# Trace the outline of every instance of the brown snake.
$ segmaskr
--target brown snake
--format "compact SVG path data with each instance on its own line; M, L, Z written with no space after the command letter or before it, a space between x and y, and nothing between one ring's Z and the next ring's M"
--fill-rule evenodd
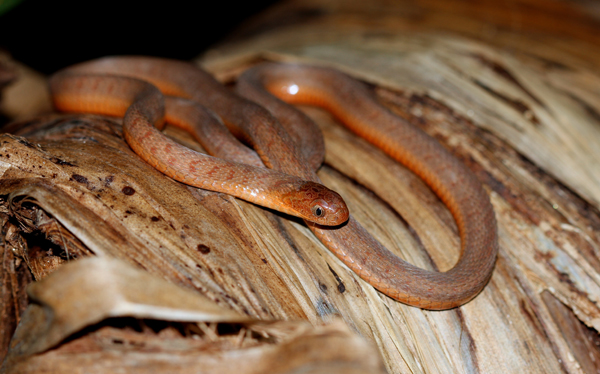
M404 303L428 309L448 309L464 304L479 293L491 276L498 249L496 221L488 196L472 172L432 138L383 107L365 85L333 69L300 65L264 64L248 70L238 80L237 90L239 94L259 103L268 110L234 94L200 69L188 63L157 58L139 57L109 57L77 65L53 76L51 86L56 108L66 111L87 111L121 116L131 103L124 120L124 136L134 151L152 165L173 178L199 187L226 192L261 205L304 218L307 225L324 244L353 271L383 293ZM384 247L350 216L340 196L322 186L315 172L324 156L323 141L314 124L301 113L278 100L272 94L289 103L317 105L329 110L349 129L378 147L423 179L449 209L457 223L461 240L461 255L456 265L447 272L428 271L414 266L400 259ZM165 94L192 100L166 98L166 120L188 129L187 123L213 119L194 103L199 103L214 110L234 135L253 147L265 165L280 172L276 175L287 181L273 187L252 187L241 183L267 180L261 169L213 158L200 162L196 153L171 143L150 125L162 126L162 96L151 85L132 79L97 74L121 75L141 79L155 85ZM259 164L257 157L247 153L233 156L236 161ZM191 168L200 173L200 167L207 167L209 176L191 177L185 173ZM226 158L230 156L215 146L212 155ZM219 174L226 179L217 182L204 180ZM300 197L308 190L310 198ZM301 208L300 202L310 204ZM236 173L231 168L240 166Z

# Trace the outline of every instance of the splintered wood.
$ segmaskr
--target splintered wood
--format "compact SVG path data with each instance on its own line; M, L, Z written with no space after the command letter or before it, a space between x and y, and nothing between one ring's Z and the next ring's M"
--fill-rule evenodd
M4 373L134 371L138 372L355 373L591 373L600 371L599 331L600 327L600 95L600 22L579 9L577 2L524 0L495 2L421 0L416 2L286 1L266 11L237 34L248 36L217 46L197 61L225 83L233 85L241 71L261 61L293 61L332 66L368 83L383 104L438 140L473 171L489 194L498 222L500 253L490 283L472 302L450 311L432 312L406 306L375 291L331 254L302 223L221 194L186 187L158 173L138 158L122 140L118 122L94 116L48 116L11 125L0 139L0 206L5 240L2 248L2 349L7 353L2 369ZM325 111L303 107L323 131L328 155L318 177L344 197L354 217L390 250L417 266L444 271L451 268L459 256L460 242L453 216L421 180L377 149L345 130ZM187 134L168 126L165 133L185 145L200 150ZM29 304L24 290L29 283Z
M236 200L220 194L191 189L163 176L137 158L120 137L118 124L95 117L58 117L29 123L29 130L42 131L37 126L43 124L44 139L29 134L28 138L5 134L0 137L4 174L0 182L7 240L3 250L5 261L4 275L14 277L3 288L18 291L31 281L16 278L22 271L31 274L38 280L27 289L31 303L24 311L17 305L11 319L3 320L5 329L19 322L3 366L3 372L33 373L39 370L58 372L104 372L118 366L121 370L179 372L197 371L199 367L208 372L286 373L314 366L326 372L383 372L382 362L372 346L333 317L324 325L313 318L314 326L306 322L302 309L283 288L281 280L258 252L258 246L244 228L250 218L240 218L242 209L254 210L268 218L264 222L275 232L282 219L249 204L243 209ZM140 266L147 271L130 268L125 262ZM45 229L53 223L62 230ZM155 357L157 350L166 356ZM33 255L45 251L45 256Z

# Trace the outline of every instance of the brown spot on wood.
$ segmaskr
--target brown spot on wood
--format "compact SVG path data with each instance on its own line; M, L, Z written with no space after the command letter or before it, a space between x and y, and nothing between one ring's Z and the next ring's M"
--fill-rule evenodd
M124 186L126 187L123 187L122 191L125 195L130 196L134 194L136 190L129 186Z
M534 259L539 262L549 262L556 256L553 251L549 251L545 253L541 251L537 251L537 249L534 255Z
M56 157L52 157L51 159L50 157L50 161L58 165L65 166L75 167L78 166L67 161L62 160Z
M151 221L155 222L159 221L159 217L155 216L152 216L154 217L151 217Z
M110 185L114 180L114 176L112 175L110 175L105 178L105 183L104 183L106 187L110 186Z
M203 244L199 244L197 248L199 252L203 254L207 254L211 251L209 247Z
M82 184L86 184L88 183L88 179L85 177L81 175L77 174L73 174L71 178L71 180L75 181Z
M328 268L333 275L336 280L338 284L337 288L340 293L344 293L346 289L345 290L345 286L343 283L341 279L335 271L328 265Z

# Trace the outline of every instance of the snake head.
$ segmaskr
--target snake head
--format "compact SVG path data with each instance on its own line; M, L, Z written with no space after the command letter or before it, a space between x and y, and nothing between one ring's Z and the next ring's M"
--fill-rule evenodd
M347 221L349 217L349 211L344 201L340 195L334 191L329 189L323 185L312 182L306 182L299 188L300 196L302 196L301 203L297 207L303 218L320 225L331 226L337 226Z

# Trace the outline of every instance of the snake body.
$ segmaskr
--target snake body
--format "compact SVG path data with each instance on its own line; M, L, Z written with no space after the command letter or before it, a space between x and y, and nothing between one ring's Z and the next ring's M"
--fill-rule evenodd
M324 225L339 225L346 221L349 213L343 199L335 192L320 184L274 170L230 161L196 152L169 139L157 130L164 124L165 112L163 96L155 86L137 79L104 75L82 74L78 69L74 68L52 76L50 83L55 107L62 111L81 112L90 112L124 117L124 138L130 146L141 158L160 171L176 180L199 188L226 193L259 205ZM201 118L206 119L207 113L188 101L171 98L167 102L167 120L178 124L182 127L191 126Z
M199 69L188 63L157 58L135 57L110 57L77 65L55 76L53 87L57 87L70 75L82 89L78 94L63 95L60 88L53 88L56 106L60 109L72 111L96 110L78 103L94 85L81 83L86 74L117 74L142 79L155 85L165 94L192 100L213 109L235 136L254 148L266 166L289 178L292 174L311 186L321 186L315 170L323 159L324 147L317 129L299 113L282 102L316 105L329 110L349 129L378 147L423 179L449 209L457 223L461 240L461 255L456 265L447 272L428 271L414 266L398 258L371 236L352 216L344 215L330 226L315 219L305 219L306 224L325 245L353 271L383 293L406 304L428 309L448 309L464 304L479 293L491 276L498 249L497 229L494 213L487 195L473 173L436 141L382 106L365 85L344 74L332 69L290 64L265 64L248 70L239 78L236 95ZM156 131L149 124L156 123L160 127L162 116L156 99L145 99L137 102L128 109L124 121L125 128L137 129L134 124L144 122L143 130L125 131L125 137L132 148L146 160L148 153L167 160L168 168L158 166L162 161L148 161L167 175L178 161L190 156L182 150L176 156L170 153L173 147L150 134ZM329 197L326 206L332 206L325 216L334 216L343 202ZM136 80L113 81L113 90L122 90ZM273 189L269 189L263 199L281 199ZM324 190L305 201L320 200L330 190ZM289 199L272 205L273 209L286 209ZM100 100L110 104L114 93L108 93ZM217 167L232 173L228 168L237 168L239 164ZM229 157L216 149L215 156ZM239 96L244 96L261 104L257 105ZM314 213L314 204L304 209ZM108 78L97 76L89 78L100 80ZM123 108L118 112L104 113L116 115L123 112ZM298 122L303 122L301 129L295 127ZM156 148L165 151L158 156ZM178 180L188 183L184 176ZM303 202L300 197L292 201Z

